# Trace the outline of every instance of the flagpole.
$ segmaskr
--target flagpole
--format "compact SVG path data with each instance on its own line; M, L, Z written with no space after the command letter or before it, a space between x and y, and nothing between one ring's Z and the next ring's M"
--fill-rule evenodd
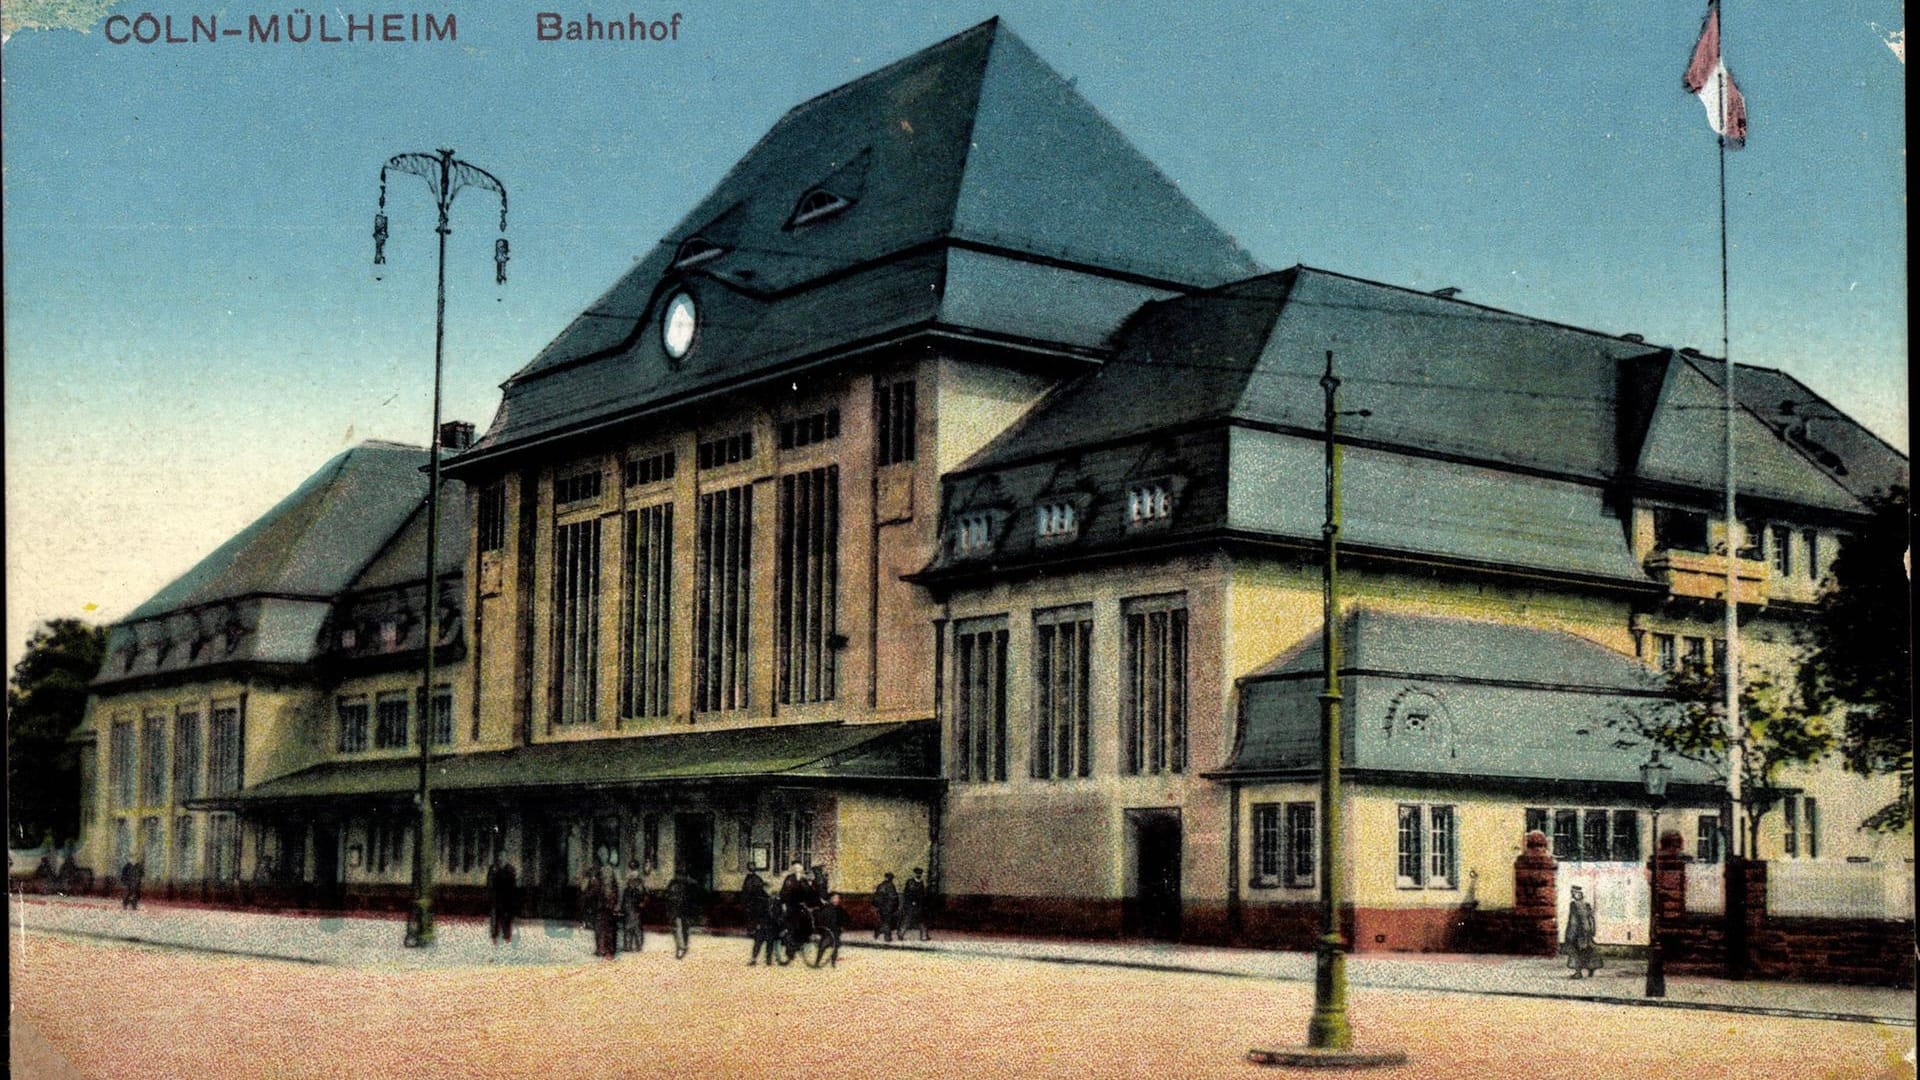
M1727 84L1731 77L1724 66L1725 48L1724 2L1716 14L1720 76L1716 81L1720 124L1718 146L1723 383L1724 391L1724 502L1727 550L1725 583L1724 628L1727 643L1724 678L1726 731L1728 739L1728 796L1732 855L1748 856L1743 811L1743 770L1742 719L1739 707L1739 648L1737 602L1737 548L1734 541L1737 525L1734 424L1735 418L1734 364L1730 352L1729 273L1726 178L1726 142L1728 134Z

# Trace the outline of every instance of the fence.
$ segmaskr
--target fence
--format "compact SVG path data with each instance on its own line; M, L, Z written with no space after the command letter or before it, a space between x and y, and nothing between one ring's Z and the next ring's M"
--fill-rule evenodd
M1854 863L1791 859L1771 861L1768 871L1767 910L1768 916L1901 920L1914 919L1914 880L1912 863ZM1689 887L1689 909L1693 898Z
M1641 945L1647 942L1650 906L1650 885L1644 866L1637 862L1585 862L1561 861L1557 867L1556 882L1558 925L1564 933L1571 888L1581 886L1587 900L1594 905L1596 917L1596 942L1603 944Z
M1690 863L1686 868L1685 910L1692 913L1719 914L1724 912L1725 902L1724 884L1725 880L1724 863Z

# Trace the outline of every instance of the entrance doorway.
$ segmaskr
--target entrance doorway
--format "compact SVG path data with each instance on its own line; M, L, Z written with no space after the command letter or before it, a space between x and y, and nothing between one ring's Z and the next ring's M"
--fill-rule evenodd
M711 815L704 813L677 813L675 817L674 850L675 872L684 874L704 891L710 892L713 884L713 824Z
M1181 932L1181 896L1182 826L1178 809L1127 811L1128 830L1133 852L1133 889L1123 912L1128 933L1163 940L1178 940Z
M337 823L316 823L313 827L313 874L314 902L318 908L330 910L340 908L343 903L343 881L340 862L341 834Z

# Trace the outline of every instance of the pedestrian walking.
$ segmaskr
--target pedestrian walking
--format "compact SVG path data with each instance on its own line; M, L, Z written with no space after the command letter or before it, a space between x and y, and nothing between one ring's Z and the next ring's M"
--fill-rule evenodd
M630 862L628 881L621 895L622 948L633 951L642 951L644 944L643 914L649 895L638 860L634 860Z
M616 958L619 948L619 927L621 891L616 867L604 867L604 872L597 875L597 885L598 893L595 922L596 954L608 959Z
M579 900L581 924L582 928L592 932L594 927L600 891L598 884L599 865L595 864L592 868L583 871L579 886Z
M769 899L765 881L757 873L750 869L744 877L738 898L743 917L744 926L749 936L755 935L764 915L764 911Z
M774 966L777 953L785 928L784 907L778 896L767 896L758 922L753 928L753 950L750 956L749 966L753 966L759 958L764 947L766 966Z
M792 955L803 947L812 930L811 912L821 903L814 880L801 863L796 861L792 865L781 886L780 895L785 921L783 940L790 960Z
M684 958L690 947L690 928L698 913L699 903L699 886L683 871L678 871L667 886L665 894L666 913L675 946L675 959Z
M908 930L917 930L922 941L930 940L926 921L928 892L923 868L915 867L912 871L912 876L901 891L901 914L900 931L903 941Z
M136 860L130 860L123 866L121 876L124 889L123 898L123 908L137 910L140 902L144 873L144 864Z
M1573 969L1573 979L1591 976L1603 963L1597 952L1595 940L1597 925L1596 913L1593 904L1585 899L1582 887L1574 886L1571 890L1566 933L1562 949L1568 958L1568 966Z
M518 905L518 890L517 873L511 862L497 861L488 874L487 883L490 913L489 926L491 939L495 945L505 942L511 945L513 933L513 925Z
M884 874L883 881L874 888L873 901L878 920L874 930L874 938L891 942L897 929L900 916L901 900L900 893L894 881L894 874L889 871Z
M845 915L839 892L829 894L826 902L814 912L815 931L821 935L821 954L826 958L828 966L837 967L837 959L845 922Z

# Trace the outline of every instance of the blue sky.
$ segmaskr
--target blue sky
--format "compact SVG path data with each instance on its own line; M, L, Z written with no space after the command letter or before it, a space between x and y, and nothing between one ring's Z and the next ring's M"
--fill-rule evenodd
M1253 16L1228 3L977 4L683 2L678 42L538 44L531 4L380 9L458 13L457 44L112 45L102 32L26 31L3 45L8 659L37 619L66 614L119 617L281 497L333 453L365 437L424 442L432 355L433 206L418 179L393 180L389 264L375 281L370 234L379 164L395 152L448 146L502 178L512 195L510 284L492 284L493 207L475 190L456 205L449 271L447 415L487 424L503 381L652 245L789 106L998 13L1265 265L1309 264L1417 288L1460 287L1467 300L1718 353L1720 299L1714 138L1679 80L1702 14L1701 0L1399 6L1311 0ZM1759 5L1736 0L1726 14L1727 57L1750 103L1752 142L1728 160L1734 357L1789 370L1904 450L1907 444L1904 69L1882 36L1905 19L1895 0ZM291 9L206 2L115 8L242 20Z

